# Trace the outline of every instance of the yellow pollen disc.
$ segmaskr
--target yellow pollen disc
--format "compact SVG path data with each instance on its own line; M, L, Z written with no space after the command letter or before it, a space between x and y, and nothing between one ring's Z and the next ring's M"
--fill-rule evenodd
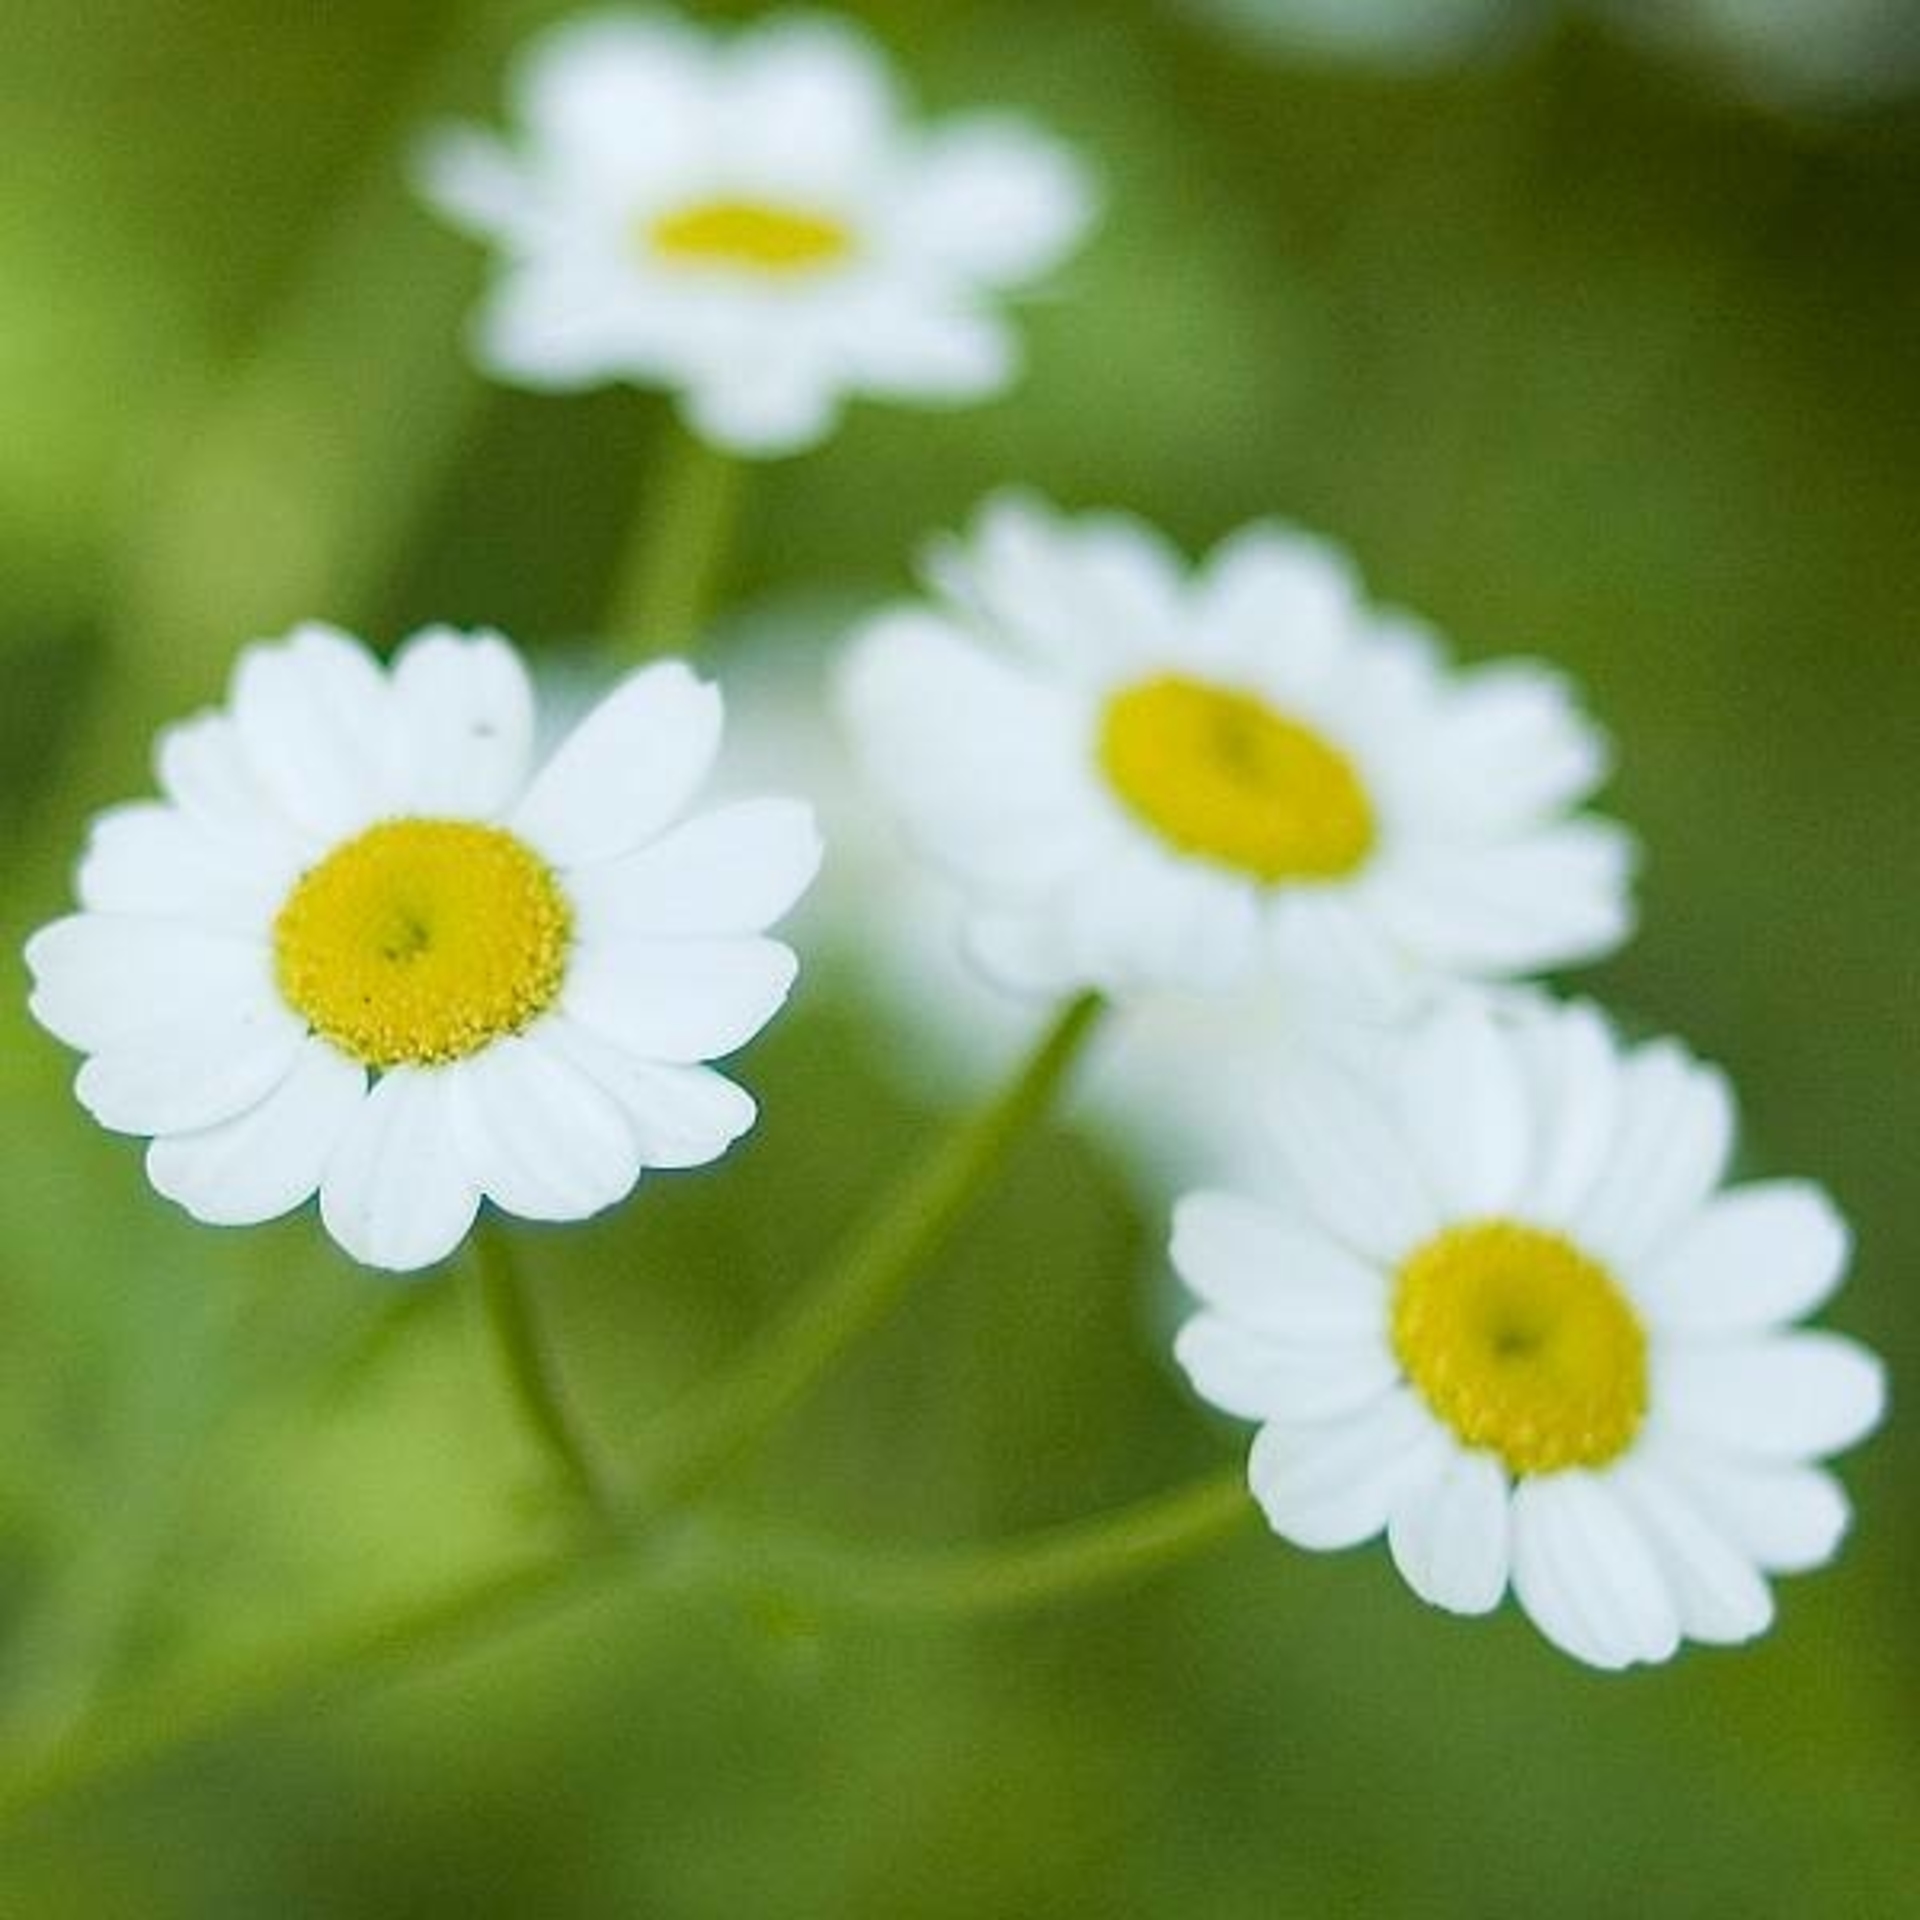
M816 271L840 262L853 251L853 235L844 223L810 210L751 201L712 200L687 206L647 223L640 238L649 250L681 265L728 268L775 276L796 275Z
M1434 1413L1470 1447L1491 1449L1517 1477L1606 1464L1624 1451L1637 1433L1648 1404L1646 1337L1634 1310L1608 1271L1558 1234L1501 1219L1448 1228L1418 1249L1400 1266L1391 1335L1399 1361Z
M281 993L316 1032L372 1068L440 1064L461 1058L527 1026L554 1001L564 976L571 929L571 911L550 869L525 844L500 828L459 820L404 818L379 823L337 848L296 883L274 924L276 971Z
M1357 869L1373 848L1374 810L1348 757L1311 730L1247 693L1169 674L1124 690L1110 700L1104 715L1098 747L1101 767L1112 788L1132 812L1179 850L1251 876L1265 883L1336 878Z

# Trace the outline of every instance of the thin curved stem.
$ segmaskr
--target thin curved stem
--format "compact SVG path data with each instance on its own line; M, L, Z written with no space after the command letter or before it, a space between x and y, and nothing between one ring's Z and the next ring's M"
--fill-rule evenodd
M1226 1538L1254 1513L1237 1466L1106 1514L974 1546L926 1550L880 1547L691 1521L665 1541L656 1527L625 1536L608 1533L564 1555L507 1569L435 1602L342 1635L293 1659L257 1661L210 1682L156 1691L117 1710L99 1733L68 1743L0 1783L0 1818L77 1795L298 1707L350 1697L425 1662L450 1659L569 1604L633 1566L644 1541L647 1577L668 1593L763 1592L770 1586L817 1607L862 1615L949 1619L1006 1617L1113 1588L1166 1569Z
M469 1257L476 1274L479 1295L495 1335L510 1384L531 1430L560 1467L571 1489L599 1520L611 1522L617 1503L594 1463L586 1434L570 1408L558 1369L540 1334L515 1253L504 1232L493 1222L478 1225L469 1242Z
M1256 1511L1247 1494L1244 1471L1238 1465L1123 1508L982 1545L922 1550L749 1531L717 1531L712 1546L719 1581L729 1587L774 1588L815 1606L863 1613L974 1617L1029 1611L1137 1579L1188 1558L1243 1527Z
M995 1097L961 1121L933 1153L910 1170L781 1318L752 1341L742 1357L665 1416L642 1455L642 1508L672 1505L699 1491L811 1390L848 1348L885 1315L960 1222L1035 1123L1046 1113L1096 1025L1104 1002L1087 993L1066 1004L1011 1080Z
M348 1630L292 1658L271 1655L239 1666L210 1681L160 1688L100 1719L97 1732L62 1743L0 1782L0 1819L101 1786L307 1703L318 1704L375 1686L384 1678L438 1657L448 1657L531 1618L547 1604L559 1605L577 1596L613 1564L604 1548L510 1568L399 1616Z
M711 611L738 517L746 474L745 465L674 422L669 422L662 448L649 473L633 544L624 559L610 600L606 639L618 654L639 658L690 653L697 647Z

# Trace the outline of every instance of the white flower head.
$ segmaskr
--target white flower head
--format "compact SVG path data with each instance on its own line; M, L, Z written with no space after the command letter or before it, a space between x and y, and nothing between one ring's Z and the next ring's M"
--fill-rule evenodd
M1533 662L1455 671L1413 621L1369 607L1338 551L1278 525L1251 526L1191 571L1151 528L1115 514L1061 518L1012 497L988 505L972 543L939 553L933 573L942 603L882 613L856 638L841 690L856 749L922 849L967 886L975 954L1002 983L1039 990L1223 990L1267 973L1328 986L1373 1013L1398 1016L1450 981L1512 978L1604 953L1628 932L1631 847L1621 828L1573 812L1605 772L1605 746L1557 675Z
M974 401L1004 388L1017 370L1017 338L1001 308L1005 295L1043 276L1072 248L1092 219L1093 194L1083 169L1064 148L1009 114L975 114L920 128L907 117L879 50L852 24L821 15L781 15L723 38L664 11L588 15L549 32L529 47L515 74L519 138L511 145L475 129L449 129L422 150L422 190L441 211L501 249L501 271L479 321L478 354L488 371L526 386L571 390L621 380L676 390L695 431L734 452L763 456L799 451L825 437L850 394L937 405Z
M944 1106L983 1099L1015 1070L1034 1043L1035 1011L1031 996L999 987L970 960L964 946L965 894L943 870L916 856L870 795L829 708L820 649L844 630L844 615L799 607L769 607L729 638L727 782L805 794L818 812L833 860L802 908L810 965L827 965L868 1003L875 1065L913 1098ZM1191 1186L1266 1177L1271 1163L1257 1122L1274 1079L1303 1059L1398 1045L1399 1024L1355 1020L1347 997L1302 980L1261 977L1232 992L1167 991L1134 995L1104 1023L1097 1047L1077 1068L1060 1115L1113 1153L1145 1204L1158 1211Z
M1791 1326L1832 1294L1849 1257L1847 1229L1820 1189L1794 1180L1723 1187L1734 1127L1724 1079L1665 1040L1624 1051L1592 1008L1536 1006L1516 1016L1462 1003L1426 1021L1391 1074L1286 1084L1273 1115L1287 1180L1260 1200L1200 1193L1176 1209L1172 1257L1203 1308L1180 1332L1176 1354L1204 1398L1259 1423L1249 1481L1275 1532L1309 1549L1341 1549L1386 1533L1396 1565L1423 1599L1463 1614L1492 1610L1508 1588L1552 1643L1605 1669L1666 1660L1683 1640L1734 1643L1760 1634L1773 1618L1767 1575L1812 1568L1832 1556L1849 1519L1844 1493L1816 1462L1859 1441L1881 1418L1885 1390L1879 1362L1851 1340Z
M85 1055L75 1092L102 1126L148 1138L153 1186L204 1222L239 1225L273 1219L318 1194L325 1228L358 1261L400 1271L432 1265L459 1245L483 1200L531 1220L578 1220L620 1201L647 1167L688 1167L715 1160L756 1118L752 1098L705 1063L742 1047L782 1005L797 969L791 950L763 935L812 881L820 851L810 811L798 802L763 798L683 817L716 758L723 718L719 691L673 661L628 676L536 767L534 698L520 657L500 636L428 630L403 645L389 670L349 635L310 625L241 654L227 706L166 730L157 748L161 800L114 808L97 819L77 880L82 911L41 930L27 945L37 1019Z

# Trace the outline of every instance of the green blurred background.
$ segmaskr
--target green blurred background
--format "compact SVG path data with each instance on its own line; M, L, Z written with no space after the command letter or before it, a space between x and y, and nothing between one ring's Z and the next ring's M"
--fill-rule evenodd
M1611 805L1648 844L1643 937L1594 986L1734 1068L1755 1165L1828 1181L1860 1228L1858 1271L1836 1315L1906 1373L1920 1337L1915 961L1920 945L1920 106L1762 106L1725 63L1651 52L1588 20L1547 21L1481 60L1402 71L1314 63L1197 0L891 0L863 8L929 103L1029 106L1096 156L1112 201L1104 233L1031 318L1031 377L1005 402L954 417L859 409L827 450L757 479L730 593L771 620L789 595L896 591L915 542L1004 480L1148 512L1194 546L1276 510L1346 539L1380 591L1432 614L1471 655L1541 650L1578 671L1621 750ZM1770 1640L1622 1680L1579 1671L1512 1617L1465 1625L1418 1607L1377 1552L1313 1559L1258 1533L1138 1588L1033 1617L968 1623L837 1617L778 1590L700 1597L631 1586L13 1816L0 1855L0 1914L90 1920L279 1916L1892 1915L1920 1912L1920 1439L1900 1422L1851 1466L1859 1530L1837 1571L1786 1584ZM493 111L508 49L552 8L382 1L82 0L0 18L0 882L9 942L61 908L87 808L143 789L152 728L216 694L238 642L322 614L389 641L428 618L492 622L541 647L592 628L664 417L653 398L532 399L483 389L454 346L481 261L408 203L399 156L421 114ZM460 1281L405 1292L348 1266L305 1220L238 1236L197 1230L146 1192L134 1148L91 1127L15 991L0 1006L0 1766L164 1675L210 1673L453 1588L549 1535L540 1480ZM1155 1302L1159 1228L1092 1149L1044 1139L904 1310L731 1492L742 1507L890 1539L963 1540L1121 1502L1229 1457L1244 1438L1196 1409L1165 1363ZM528 1242L555 1337L599 1429L627 1433L761 1320L936 1125L877 1070L889 1034L822 965L746 1069L767 1119L724 1172L665 1179L618 1219Z

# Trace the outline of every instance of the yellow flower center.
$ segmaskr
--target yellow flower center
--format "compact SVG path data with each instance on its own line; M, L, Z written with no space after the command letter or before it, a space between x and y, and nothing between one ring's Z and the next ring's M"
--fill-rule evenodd
M278 984L286 1000L318 1034L374 1069L447 1063L524 1028L554 1002L564 975L571 930L571 910L549 867L520 840L499 828L462 820L403 818L378 823L336 849L298 880L276 918L273 931Z
M1423 1244L1400 1266L1391 1337L1401 1365L1435 1414L1469 1446L1496 1451L1516 1477L1603 1465L1626 1450L1640 1427L1648 1401L1645 1331L1630 1304L1608 1271L1557 1233L1498 1219L1452 1227Z
M695 203L647 222L640 238L646 249L679 265L740 270L769 276L791 276L815 272L843 261L853 250L854 236L843 222L811 210L752 201L720 199Z
M1126 689L1110 699L1102 723L1098 757L1109 783L1128 808L1176 848L1269 883L1336 878L1357 869L1372 849L1375 833L1372 804L1350 760L1317 733L1244 692L1169 673Z

